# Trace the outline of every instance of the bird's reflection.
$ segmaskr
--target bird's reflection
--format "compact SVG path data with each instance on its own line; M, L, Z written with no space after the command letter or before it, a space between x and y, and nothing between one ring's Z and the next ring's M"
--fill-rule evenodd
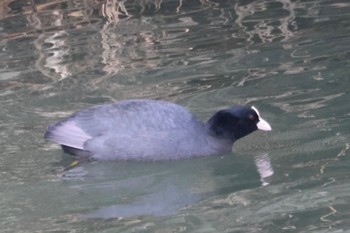
M97 210L87 214L86 217L91 218L106 218L129 217L146 215L161 216L166 216L170 215L175 214L183 207L196 202L202 199L202 195L189 192L187 192L179 186L171 184L167 184L158 191L154 193L147 194L141 197L140 199L130 203L124 204L113 205L101 208Z
M214 157L175 161L152 163L122 162L114 162L108 163L102 162L98 162L83 164L68 171L64 174L64 178L67 182L71 182L70 188L79 191L82 198L86 198L92 200L93 210L85 214L84 217L89 218L112 218L142 216L148 215L157 216L166 216L175 214L200 201L220 195L227 195L233 192L239 191L242 187L241 183L253 181L251 174L257 173L261 175L252 177L257 181L261 180L261 184L254 182L256 186L248 188L255 188L260 185L265 186L269 184L266 179L273 175L272 165L268 154L264 153L243 161L245 168L244 170L240 169L242 160L242 157L238 158L232 155L221 158ZM225 193L221 187L234 186ZM227 169L223 174L216 173L221 169ZM233 179L239 180L239 184L232 184Z

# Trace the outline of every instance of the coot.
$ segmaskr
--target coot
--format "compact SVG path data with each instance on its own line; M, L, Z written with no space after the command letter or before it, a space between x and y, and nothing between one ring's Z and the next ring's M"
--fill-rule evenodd
M198 118L182 106L169 102L157 100L126 100L115 103L100 105L80 111L53 125L49 126L45 135L45 139L61 144L64 151L78 158L82 157L100 160L168 160L187 158L198 156L218 155L230 152L235 141L257 130L270 131L271 127L266 121L262 119L257 109L250 106L237 106L219 111L212 116L206 123L201 122Z

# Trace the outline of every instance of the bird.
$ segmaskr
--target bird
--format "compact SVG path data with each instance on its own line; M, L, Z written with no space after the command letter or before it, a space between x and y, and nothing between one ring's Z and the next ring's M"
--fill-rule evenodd
M202 156L221 155L231 152L234 142L257 130L272 131L270 124L260 116L259 111L253 106L236 106L221 110L217 112L204 123L186 108L174 103L161 100L139 99L130 99L113 103L97 105L77 112L53 125L49 125L44 136L45 139L61 145L64 152L69 154L76 158L88 158L94 160L124 160L147 161L176 160Z

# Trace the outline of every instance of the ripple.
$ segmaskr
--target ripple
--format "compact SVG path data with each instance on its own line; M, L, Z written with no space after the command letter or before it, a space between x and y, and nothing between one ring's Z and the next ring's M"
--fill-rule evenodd
M273 1L117 1L37 1L29 5L25 2L4 0L0 4L0 121L2 149L1 163L1 229L10 232L60 231L64 232L97 231L102 232L131 231L256 232L279 232L283 231L315 232L344 231L349 228L348 214L349 142L349 96L348 92L349 42L349 4L345 2L320 0L302 1L279 0ZM267 133L257 132L235 143L232 155L159 164L102 163L85 165L74 170L63 171L62 153L58 146L46 142L41 138L48 124L87 106L130 98L165 99L182 104L205 120L215 111L237 104L255 105L272 126L273 132Z

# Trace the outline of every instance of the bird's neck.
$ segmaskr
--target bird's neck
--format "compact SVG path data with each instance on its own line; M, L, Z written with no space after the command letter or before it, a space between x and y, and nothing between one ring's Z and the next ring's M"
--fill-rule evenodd
M237 136L237 131L238 119L235 118L231 116L221 112L218 112L213 116L206 122L206 126L208 131L208 134L213 137L221 140L230 141L232 143L239 138L240 138L238 134Z

